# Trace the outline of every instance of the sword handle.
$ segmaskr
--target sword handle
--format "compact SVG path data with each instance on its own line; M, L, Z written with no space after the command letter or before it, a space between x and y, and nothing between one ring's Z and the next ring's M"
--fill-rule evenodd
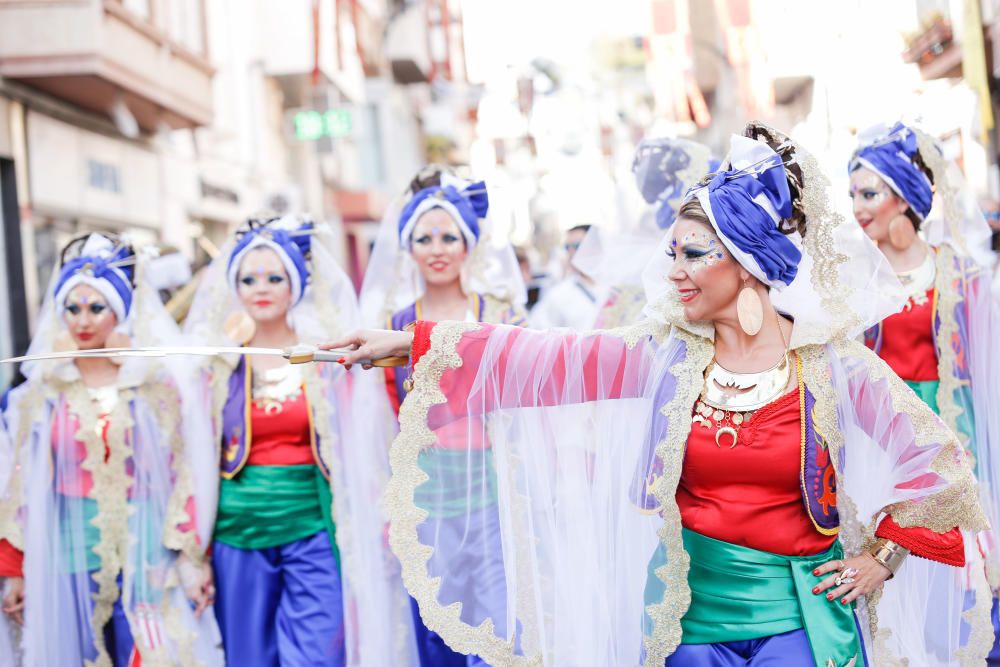
M316 362L330 362L335 363L346 354L344 350L320 350L310 346L296 346L286 350L285 355L289 362L293 364ZM362 360L356 363L363 365L371 365L377 367L399 367L409 365L409 357L389 357L376 360Z

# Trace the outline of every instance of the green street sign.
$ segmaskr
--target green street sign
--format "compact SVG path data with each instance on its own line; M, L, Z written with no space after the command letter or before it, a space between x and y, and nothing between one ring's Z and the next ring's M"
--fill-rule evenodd
M352 133L353 125L353 119L350 109L335 109L321 112L310 110L296 112L293 118L294 133L297 139L305 141L312 141L325 137L336 138L348 136Z

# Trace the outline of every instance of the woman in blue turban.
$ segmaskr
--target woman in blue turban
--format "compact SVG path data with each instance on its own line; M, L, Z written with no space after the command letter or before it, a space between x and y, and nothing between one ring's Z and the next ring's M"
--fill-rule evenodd
M525 292L511 246L505 243L498 247L488 236L490 200L485 182L468 182L433 164L414 178L397 217L391 214L386 218L367 271L361 297L363 310L380 312L381 318L373 322L400 331L427 317L523 326L524 320L523 304ZM478 542L484 551L494 550L495 559L469 574L468 596L479 605L488 606L491 582L497 579L488 572L500 562L499 545L495 543L496 506L492 499L485 499L472 524L458 523L445 516L430 518L438 528L438 548L445 553L455 541ZM461 667L482 662L451 650L437 634L427 630L414 603L413 616L420 661L425 667ZM406 372L391 368L385 370L388 395L397 413L407 394ZM484 476L492 476L492 463L487 457L472 459L441 451L435 466L476 466ZM466 614L478 613L474 604L467 604ZM447 487L437 492L448 493Z
M855 218L867 236L876 243L907 293L903 308L866 331L865 342L947 423L970 453L993 527L1000 517L1000 382L997 378L1000 367L1000 305L990 297L991 258L979 259L977 238L989 238L987 225L964 185L957 167L945 160L935 142L921 131L898 122L894 127L878 126L863 132L850 166L851 196ZM976 546L986 557L993 590L1000 588L1000 554L994 536L979 535ZM994 633L998 636L990 657L1000 663L1000 624L997 601L993 602ZM935 185L942 196L940 215L931 216Z
M214 484L198 473L199 442L202 407L181 392L186 375L154 358L77 358L25 363L21 370L28 380L11 392L5 415L13 443L10 461L16 465L0 498L0 552L23 552L23 572L11 572L3 611L22 624L25 665L99 665L121 667L136 664L223 664L211 605L214 594L205 558L210 510L214 510ZM180 334L152 286L158 260L134 250L126 238L96 233L69 243L43 307L29 353L175 344Z
M646 273L649 319L627 328L590 333L540 332L483 323L418 321L412 332L360 331L334 342L358 347L345 361L406 354L413 360L412 390L400 413L401 433L394 443L390 540L425 622L456 650L481 656L492 664L611 665L742 667L754 665L833 665L958 663L983 657L982 630L990 624L980 596L970 601L957 565L977 556L963 537L986 525L973 476L960 444L942 422L854 336L898 306L878 289L879 252L829 205L827 182L811 156L771 128L752 123L743 136L734 136L723 168L691 189ZM467 583L470 565L492 557L472 541L458 542L443 554L434 547L431 517L441 514L470 524L483 498L498 498L502 567L492 589L503 593L503 603L475 616L443 594ZM439 450L471 456L490 450L497 475L488 477L472 466L429 466ZM986 584L981 569L969 568L978 586ZM963 614L970 628L946 619Z
M391 412L378 380L353 374L331 364L290 364L280 357L215 358L204 370L203 401L212 406L217 431L214 468L220 487L218 510L214 520L212 561L218 593L216 609L227 659L231 664L261 667L281 665L338 666L358 664L408 664L413 651L405 593L384 543L384 519L378 505L387 479ZM318 342L325 330L355 327L359 320L352 284L333 258L334 238L328 227L293 216L250 221L240 229L205 274L185 325L187 333L201 344L281 348ZM398 638L398 642L385 642L387 634Z

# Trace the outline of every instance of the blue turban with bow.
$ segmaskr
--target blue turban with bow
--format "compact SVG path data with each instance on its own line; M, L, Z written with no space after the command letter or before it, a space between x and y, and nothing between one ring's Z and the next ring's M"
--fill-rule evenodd
M469 250L476 246L481 232L479 220L486 216L489 206L489 201L485 183L481 181L469 184L443 173L441 186L434 186L423 189L414 194L402 211L398 223L398 229L400 245L403 249L409 249L412 235L416 223L423 214L436 208L441 208L449 213L461 230Z
M293 305L298 303L303 298L310 274L306 258L310 251L314 224L309 220L304 221L292 216L285 216L260 225L252 224L240 237L230 256L227 268L227 276L230 284L235 290L238 282L240 265L243 259L250 251L264 247L274 251L288 273L292 291Z
M84 284L91 286L103 295L120 323L126 319L131 309L133 293L134 255L129 247L117 244L101 234L92 234L84 244L79 256L68 261L61 267L54 291L55 302L58 308L63 304L71 291L79 285Z
M913 159L919 152L917 137L913 130L901 123L897 123L890 129L884 125L876 126L859 134L861 144L851 161L850 168L851 172L862 166L876 173L900 197L905 201L921 220L925 219L931 210L933 195L932 183Z
M763 283L778 288L791 284L797 274L802 255L801 250L790 237L779 230L779 221L792 217L792 200L782 159L765 143L734 134L731 139L729 160L730 168L713 175L709 183L691 189L685 199L697 198L723 243L739 263Z

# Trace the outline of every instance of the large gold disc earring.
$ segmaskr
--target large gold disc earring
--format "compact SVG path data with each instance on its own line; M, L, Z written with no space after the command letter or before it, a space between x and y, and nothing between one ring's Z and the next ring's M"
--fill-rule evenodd
M256 331L256 325L253 319L244 311L238 311L232 313L227 317L223 326L223 331L228 338L240 345L244 345L253 339Z
M916 229L911 219L905 215L901 214L890 221L888 228L889 242L892 247L899 251L905 250L912 245L916 237Z
M762 327L763 319L763 306L759 296L755 289L747 285L747 281L744 279L744 287L740 290L737 301L737 315L740 326L747 335L753 336L757 335Z

